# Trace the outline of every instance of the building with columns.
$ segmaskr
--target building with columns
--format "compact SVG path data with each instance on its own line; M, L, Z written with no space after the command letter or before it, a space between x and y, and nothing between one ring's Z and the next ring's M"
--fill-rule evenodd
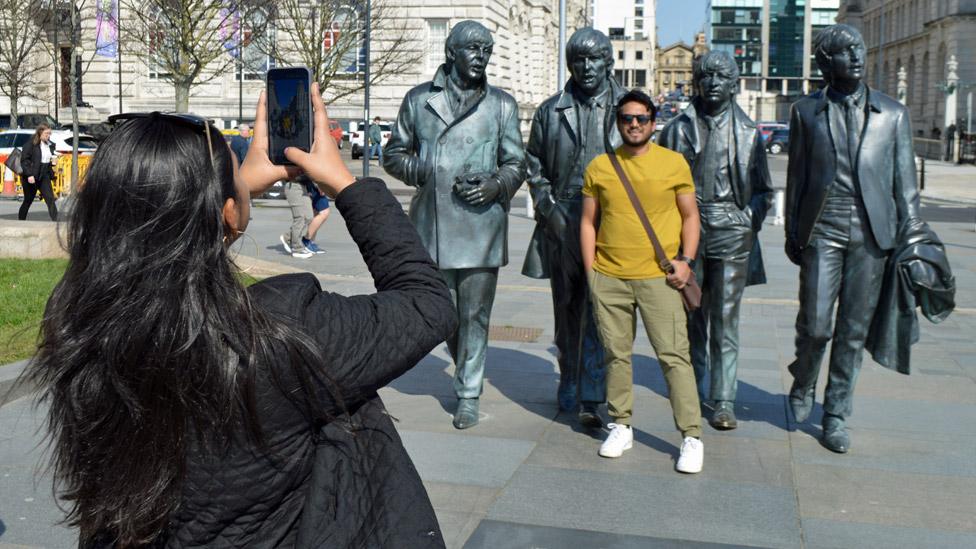
M416 64L372 87L370 117L395 118L402 99L410 88L431 78L444 57L444 43L451 26L466 19L478 20L492 31L496 43L487 72L490 83L512 94L520 104L520 116L527 124L538 104L563 86L557 81L559 0L387 0L395 18L403 22L420 59ZM80 14L81 60L84 72L79 81L79 117L82 122L98 122L119 111L120 99L123 111L174 110L174 85L162 79L141 61L122 50L122 59L94 56L96 31L94 5L89 7ZM259 93L264 89L263 74L271 62L245 50L244 57L257 57L258 68L245 69L241 83L239 71L232 70L192 89L189 103L191 112L213 119L219 127L230 128L238 123L240 108L246 121L250 119ZM50 26L44 37L46 49L63 54L56 74L52 64L40 75L32 97L20 99L18 111L56 114L62 124L71 118L67 91L69 38L63 31L59 37ZM363 93L356 93L329 104L330 116L337 119L363 119ZM586 24L588 5L584 0L567 0L568 33ZM0 112L9 112L9 98L0 95ZM381 46L385 38L381 32L373 32L372 43ZM351 69L354 78L362 68L357 65ZM121 24L126 24L125 12L120 15Z
M940 138L951 123L952 110L955 110L955 122L965 128L971 124L976 132L976 123L971 122L967 102L976 92L976 14L976 0L843 0L837 20L860 28L868 48L867 83L894 97L898 97L898 72L904 68L906 86L904 100L912 115L912 127L917 137ZM959 78L950 96L947 92L950 75ZM956 65L955 75L948 71L954 57Z
M657 69L655 73L655 89L658 95L668 94L681 91L683 95L692 95L692 72L695 55L692 47L687 45L682 40L673 44L659 49L657 56Z

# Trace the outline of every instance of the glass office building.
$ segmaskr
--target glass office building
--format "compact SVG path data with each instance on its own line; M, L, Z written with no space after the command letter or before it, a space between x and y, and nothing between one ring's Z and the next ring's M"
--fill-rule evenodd
M709 23L711 50L725 51L733 56L738 63L742 76L762 77L762 13L764 0L712 0L709 10L710 25Z

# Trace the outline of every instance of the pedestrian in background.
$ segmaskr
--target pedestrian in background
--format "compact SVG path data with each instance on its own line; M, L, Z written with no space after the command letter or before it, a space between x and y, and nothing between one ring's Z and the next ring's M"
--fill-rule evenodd
M314 252L308 249L305 244L309 237L309 226L313 218L312 199L304 179L299 178L295 180L286 181L284 185L285 191L285 197L289 205L292 217L289 233L280 235L280 239L285 251L295 258L307 259L313 256Z
M318 230L327 220L331 212L329 199L317 186L312 180L306 177L306 183L311 199L314 216L309 224L307 238L303 238L303 243L308 250L316 254L324 254L325 252L315 241Z
M251 140L251 130L249 124L241 124L238 126L239 134L231 137L230 146L238 160L239 164L242 165L246 157Z
M369 148L369 157L377 156L379 164L382 166L383 162L382 139L382 133L380 125L380 117L378 116L374 118L374 119L368 130Z
M23 149L21 159L22 170L21 183L23 189L24 199L18 213L18 220L26 220L29 209L39 191L46 204L51 221L58 221L58 212L52 186L54 174L52 165L55 161L57 156L54 145L50 140L52 130L47 124L39 124L31 140Z

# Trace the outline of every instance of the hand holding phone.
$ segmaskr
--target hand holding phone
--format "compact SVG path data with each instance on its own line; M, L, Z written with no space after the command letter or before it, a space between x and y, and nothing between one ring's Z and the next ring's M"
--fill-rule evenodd
M328 197L333 198L348 186L354 183L355 179L349 171L341 157L335 141L328 133L329 123L325 106L317 83L312 83L311 88L311 98L313 111L314 129L314 138L310 151L306 152L294 147L290 147L285 150L285 154L290 161L301 168L319 187Z
M312 144L313 122L310 92L311 74L308 68L304 67L273 68L267 72L267 119L269 143L269 157L274 164L291 164L284 151L289 147L294 147L306 152L310 151Z

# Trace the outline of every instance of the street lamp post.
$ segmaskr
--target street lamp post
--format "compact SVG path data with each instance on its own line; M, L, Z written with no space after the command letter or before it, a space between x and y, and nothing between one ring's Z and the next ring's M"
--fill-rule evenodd
M365 5L365 13L364 54L365 58L364 69L364 103L363 118L364 122L363 127L366 133L363 136L364 151L363 158L363 177L369 177L369 163L371 155L368 136L370 125L369 114L370 104L370 41L371 19L371 0L366 0Z

